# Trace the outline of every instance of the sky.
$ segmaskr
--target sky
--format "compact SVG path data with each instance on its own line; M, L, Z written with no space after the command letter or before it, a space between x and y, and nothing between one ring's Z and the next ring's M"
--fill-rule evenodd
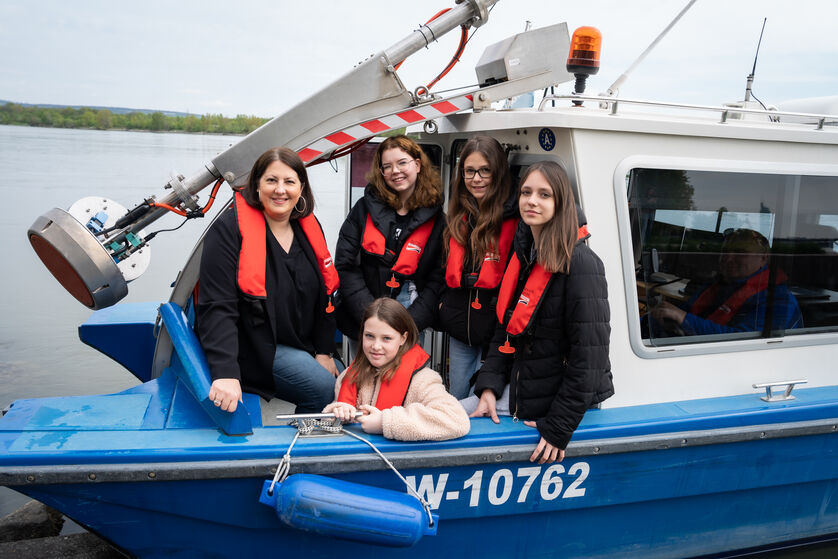
M107 0L0 0L0 98L16 102L122 107L234 115L276 116L326 86L371 54L387 49L442 9L454 6L454 0L399 2L392 0L238 0L121 1ZM794 98L838 95L838 3L833 0L739 0L699 0L621 87L623 97L715 105L741 99L752 65L763 19L768 17L757 66L754 93L768 105ZM570 30L583 25L594 25L604 34L600 73L588 80L588 94L606 90L686 4L686 0L500 0L491 12L488 23L477 30L458 66L433 89L441 90L475 83L474 65L486 47L524 29L527 19L536 28L566 21ZM410 90L431 80L448 62L459 38L456 30L409 59L398 73ZM570 93L569 84L559 88L560 93Z

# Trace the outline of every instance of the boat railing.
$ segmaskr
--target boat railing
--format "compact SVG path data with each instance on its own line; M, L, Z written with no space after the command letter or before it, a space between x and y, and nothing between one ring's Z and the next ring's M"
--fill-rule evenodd
M824 130L826 122L838 123L838 115L827 115L811 113L805 113L767 109L753 109L730 106L703 105L669 102L608 97L589 95L562 94L560 95L546 95L539 104L538 110L543 111L546 104L552 101L568 100L573 101L588 101L598 103L601 108L609 109L609 114L617 115L619 105L627 105L715 112L720 113L720 123L725 123L730 119L738 119L743 114L767 117L770 122L777 123L781 122L781 117L793 118L797 124L813 124L816 130Z

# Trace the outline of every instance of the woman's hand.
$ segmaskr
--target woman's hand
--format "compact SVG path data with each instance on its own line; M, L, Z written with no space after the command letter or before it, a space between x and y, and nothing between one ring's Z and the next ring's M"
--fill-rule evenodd
M483 417L487 416L491 418L494 423L498 424L499 420L496 409L496 397L491 389L485 389L481 394L479 403L475 411L469 417Z
M350 404L343 402L337 402L331 410L335 417L341 420L341 422L346 423L353 422L355 419L355 415L357 412L356 408Z
M339 373L336 367L334 360L331 356L324 354L316 354L315 359L319 364L335 377L339 377Z
M383 413L377 408L370 405L362 405L359 410L367 414L359 419L363 431L370 434L383 434Z
M209 393L209 400L222 410L233 413L237 409L238 402L242 401L242 392L240 383L238 379L230 378L226 379L216 379L212 384Z
M534 463L537 459L539 464L558 462L562 461L565 455L565 451L554 446L541 437L539 442L529 460ZM524 425L535 428L537 423L533 421L524 421Z

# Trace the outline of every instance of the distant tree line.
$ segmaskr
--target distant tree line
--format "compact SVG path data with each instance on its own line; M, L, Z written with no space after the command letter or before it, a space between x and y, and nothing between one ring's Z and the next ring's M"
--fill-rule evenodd
M23 106L12 102L0 106L0 124L61 128L81 128L105 130L114 129L160 131L178 131L194 133L243 134L251 132L269 120L261 117L241 115L231 118L216 114L176 116L168 116L160 112L147 113L133 112L123 114L113 113L108 109L72 108L52 108Z

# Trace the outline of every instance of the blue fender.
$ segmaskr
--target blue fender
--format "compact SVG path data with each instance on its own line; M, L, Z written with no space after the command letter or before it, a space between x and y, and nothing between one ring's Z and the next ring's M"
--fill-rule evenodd
M274 486L273 494L269 492L271 481L265 480L259 501L272 507L282 522L297 529L325 536L389 547L408 547L414 545L425 535L437 535L438 515L432 515L432 521L419 501L411 495L387 489L311 474L295 474Z

